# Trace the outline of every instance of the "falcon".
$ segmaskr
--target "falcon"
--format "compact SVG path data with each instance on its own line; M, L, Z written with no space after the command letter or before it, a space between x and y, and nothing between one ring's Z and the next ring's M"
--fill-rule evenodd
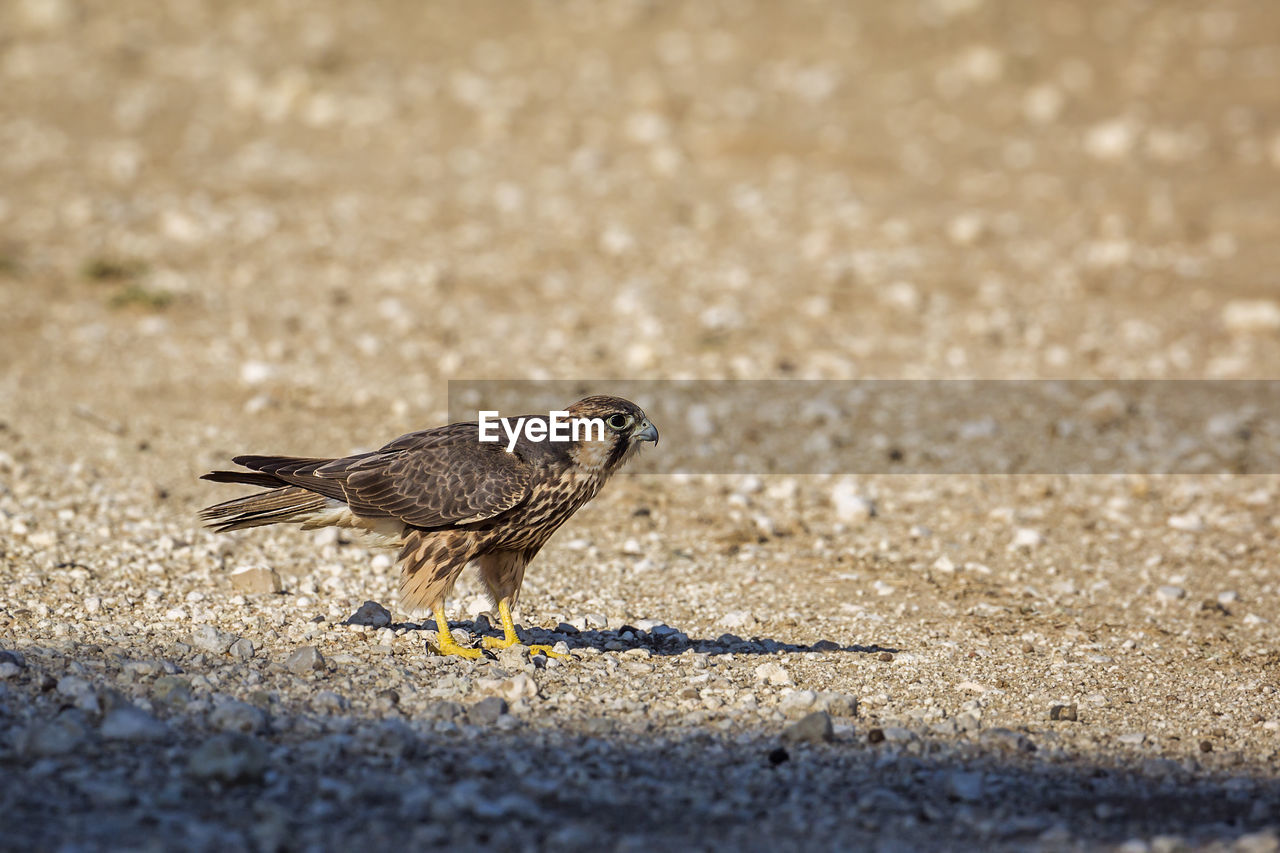
M579 431L566 441L553 428L550 415L524 416L524 429L511 441L480 441L480 422L463 422L405 434L376 451L336 459L274 456L237 456L232 461L248 471L214 471L201 476L206 480L255 486L267 489L202 509L204 524L222 532L282 523L313 529L330 526L352 528L369 533L381 544L399 547L400 607L407 612L430 608L438 629L437 649L443 654L478 659L483 650L459 645L450 632L443 604L464 568L473 561L500 615L504 638L483 638L485 648L503 649L520 642L512 614L528 564L558 528L591 499L645 442L658 443L658 431L638 406L626 399L591 395L567 407L570 419L599 419L604 428ZM548 646L535 646L534 651L552 652ZM539 432L548 440L533 440ZM542 421L544 429L529 428Z

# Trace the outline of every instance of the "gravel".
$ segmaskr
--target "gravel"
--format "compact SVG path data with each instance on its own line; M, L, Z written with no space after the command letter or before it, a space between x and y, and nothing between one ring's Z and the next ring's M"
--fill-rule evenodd
M694 849L1275 850L1279 813L1280 479L1257 468L1274 431L1263 407L1205 411L1201 432L1230 476L896 476L880 473L649 476L642 457L549 543L530 568L516 614L526 643L554 645L567 660L511 649L473 661L433 657L430 614L398 612L393 556L347 530L260 529L221 537L197 526L196 509L235 492L196 479L239 453L349 454L446 419L452 377L558 377L609 392L588 378L1266 378L1280 362L1274 206L1280 187L1273 5L928 0L903 4L520 4L508 6L308 3L304 17L242 0L164 5L12 0L0 15L0 683L0 846L26 850L403 848ZM817 454L872 447L890 463L901 450L870 410L833 430L819 406L781 412L787 438ZM1133 424L1144 400L1102 391L1063 427L1146 446ZM497 623L477 578L465 575L448 607L456 634L473 646ZM982 415L949 421L939 460L1017 425ZM712 411L650 412L708 436Z

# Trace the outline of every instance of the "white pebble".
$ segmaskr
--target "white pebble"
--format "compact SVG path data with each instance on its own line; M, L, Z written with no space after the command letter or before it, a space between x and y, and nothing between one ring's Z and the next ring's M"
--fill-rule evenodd
M1043 543L1044 539L1042 534L1038 531L1032 528L1020 528L1015 531L1013 539L1009 547L1010 551L1022 548L1031 549L1038 547Z
M1224 327L1230 332L1239 334L1258 333L1271 333L1280 331L1280 303L1272 300L1257 299L1259 300L1231 300L1222 308L1221 319Z
M1113 161L1122 159L1130 153L1136 138L1137 130L1132 121L1127 118L1122 117L1096 124L1085 133L1084 146L1087 153L1098 160Z

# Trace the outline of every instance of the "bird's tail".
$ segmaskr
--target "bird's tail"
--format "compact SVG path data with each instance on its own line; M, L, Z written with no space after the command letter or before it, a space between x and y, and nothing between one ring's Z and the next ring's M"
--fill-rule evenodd
M215 528L218 533L279 523L303 523L314 521L318 515L327 509L328 499L324 496L296 486L285 486L231 500L208 507L200 511L200 516L207 526Z

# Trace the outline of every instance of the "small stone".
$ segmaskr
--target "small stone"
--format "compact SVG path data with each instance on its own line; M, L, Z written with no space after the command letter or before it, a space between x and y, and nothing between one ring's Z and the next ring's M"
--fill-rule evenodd
M25 669L27 665L24 655L15 649L9 650L0 650L0 664L11 664L20 669Z
M955 717L956 725L959 731L969 732L978 731L981 727L981 719L979 714L972 711L966 711L959 714Z
M1240 836L1234 842L1231 846L1232 853L1277 853L1280 849L1280 837L1274 829L1266 829L1261 831Z
M940 735L949 736L956 735L959 731L959 726L954 718L947 718L937 722L930 728L933 732Z
M886 742L893 743L906 743L915 740L917 736L913 731L904 727L892 726L881 728L881 739Z
M857 713L857 698L851 695L836 693L819 693L816 704L817 709L827 712L833 717L850 718L855 717Z
M214 655L225 655L237 638L234 634L222 631L211 625L203 625L198 627L193 631L190 641L193 647Z
M484 726L495 724L500 717L508 713L509 709L507 701L500 697L488 697L473 704L467 711L467 721L473 725Z
M595 613L587 613L582 618L586 628L598 630L607 628L609 623L607 617L601 614Z
M1200 515L1193 513L1182 514L1170 516L1167 522L1168 526L1173 529L1188 532L1198 532L1203 531L1205 526L1203 519Z
M170 733L166 725L136 706L126 704L109 711L104 715L100 729L101 736L107 740L120 740L132 742L154 741L163 739Z
M398 719L392 719L361 727L357 735L367 749L387 758L396 759L411 757L420 744L418 734L410 727Z
M811 690L795 690L784 694L778 708L787 716L791 718L798 718L808 713L814 709L818 696L816 692Z
M521 672L503 682L500 688L502 695L510 702L531 699L537 696L538 692L537 683L528 674Z
M210 723L216 728L222 731L255 734L265 730L267 723L266 714L259 708L239 700L227 699L219 703L210 716Z
M1084 402L1082 406L1082 414L1090 421L1098 427L1104 427L1116 423L1126 415L1128 410L1128 403L1120 392L1114 389L1108 389L1094 395Z
M530 650L528 646L518 643L497 651L497 658L500 665L508 670L520 670L529 662Z
M1037 748L1032 740L1024 734L1005 728L993 728L983 732L980 738L981 742L1003 747L1012 751L1025 752L1035 752Z
M1010 550L1024 549L1033 549L1043 544L1044 538L1040 532L1032 528L1018 528L1015 532L1013 539L1009 547Z
M878 654L877 659L881 662L889 663L893 662L894 658L893 654L889 652L883 652Z
M782 734L783 740L792 743L820 743L832 741L834 734L830 715L822 711L815 711L806 715L796 722L787 727Z
M275 569L264 566L246 566L235 569L230 575L231 584L237 591L247 594L270 594L282 592L284 588L281 576Z
M9 680L15 678L22 672L22 668L10 661L0 661L0 680Z
M873 728L868 730L867 735L868 742L872 744L876 744L884 742L886 738L883 730L879 728Z
M1128 155L1136 139L1138 130L1133 121L1126 117L1120 117L1096 124L1087 131L1084 138L1084 149L1090 156L1103 161L1119 161Z
M772 766L777 766L789 760L790 756L787 750L782 747L778 747L768 752L767 759Z
M247 385L259 385L276 374L275 366L261 361L251 360L245 362L241 365L240 376L242 382Z
M49 722L35 722L26 730L22 750L27 755L44 757L65 755L77 751L87 736L87 732L80 720L79 712L67 712L59 715Z
M347 700L339 694L330 690L321 690L315 696L312 703L314 708L322 713L335 714L345 711L348 706Z
M1078 713L1077 706L1073 704L1068 705L1056 704L1051 706L1049 714L1051 720L1058 721L1078 721Z
M757 666L754 671L754 676L757 683L779 686L792 686L794 682L789 672L780 664L776 662L767 662Z
M128 676L129 680L136 680L147 677L155 676L165 671L164 663L156 660L137 660L133 661L125 661L122 665L122 670Z
M831 500L837 520L849 524L861 524L878 515L875 501L861 493L856 482L850 479L841 479L831 491Z
M1181 587L1173 585L1165 585L1158 588L1156 592L1157 597L1166 602L1172 602L1186 597L1186 591Z
M759 622L755 616L749 611L731 611L722 615L718 621L718 624L723 627L733 629L752 629L758 626Z
M184 707L192 699L192 689L190 681L184 677L172 675L165 675L156 679L152 688L152 700L158 703L176 709Z
M93 692L92 685L86 680L77 676L62 676L57 683L57 692L61 695L72 699L76 699L88 693Z
M87 680L76 676L64 676L57 681L57 693L72 700L77 708L89 713L97 713L100 709L100 704L97 692Z
M1146 735L1142 733L1127 733L1116 737L1117 742L1126 745L1142 745L1146 740Z
M945 782L945 787L948 797L963 802L977 802L983 798L985 787L983 775L979 772L963 771L954 771L947 774Z
M247 638L240 638L230 645L229 651L232 656L240 660L245 661L252 659L255 653L255 648L253 642Z
M1233 334L1269 333L1280 332L1280 302L1263 299L1229 300L1222 309L1221 318L1224 327Z
M932 565L933 570L947 574L954 574L957 567L953 560L947 555L942 555L936 559Z
M298 675L304 675L323 670L326 666L324 657L315 646L304 646L297 649L286 659L285 666L288 670Z
M400 696L398 692L390 687L377 692L375 702L378 709L386 712L398 707L400 700Z
M376 601L366 601L359 609L346 620L346 624L367 626L375 628L382 628L391 624L392 618L391 612Z
M424 710L423 716L427 719L447 721L456 719L464 715L465 710L459 702L448 700L444 700L428 704Z
M1237 592L1233 590L1227 590L1219 593L1216 598L1217 603L1225 607L1235 603L1239 600L1239 596Z
M212 737L190 754L187 767L189 775L197 779L232 784L256 781L261 778L266 769L268 756L266 747L255 738L242 734L223 733Z

